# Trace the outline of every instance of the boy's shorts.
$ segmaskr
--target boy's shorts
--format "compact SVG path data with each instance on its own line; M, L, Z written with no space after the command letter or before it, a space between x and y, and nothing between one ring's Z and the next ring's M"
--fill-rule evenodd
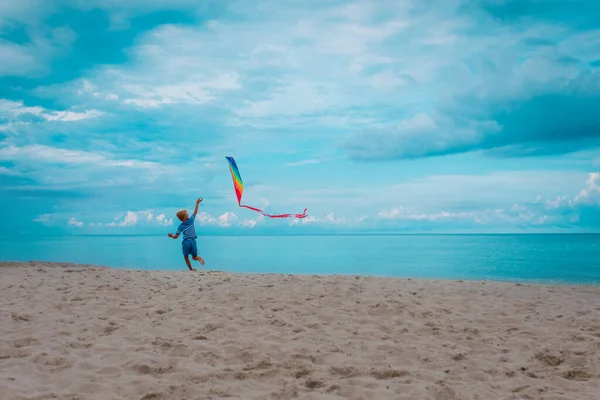
M182 243L182 247L183 255L185 256L192 255L192 257L197 257L198 253L197 252L197 247L196 240L194 239L184 239Z

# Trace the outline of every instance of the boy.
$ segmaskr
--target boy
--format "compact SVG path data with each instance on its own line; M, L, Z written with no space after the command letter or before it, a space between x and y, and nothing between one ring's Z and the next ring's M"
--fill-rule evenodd
M175 235L169 233L168 236L176 240L182 232L183 235L182 247L184 258L188 267L191 271L196 271L196 269L192 267L189 258L190 253L195 261L199 261L201 265L205 264L204 260L197 254L197 250L196 239L197 237L194 224L195 217L197 213L199 204L203 200L200 198L196 201L196 205L192 217L188 217L188 213L187 210L179 210L176 214L177 218L182 222L179 226Z

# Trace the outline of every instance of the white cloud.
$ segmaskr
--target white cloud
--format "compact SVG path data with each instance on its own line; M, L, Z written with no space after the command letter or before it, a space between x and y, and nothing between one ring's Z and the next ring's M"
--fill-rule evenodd
M392 219L399 218L403 213L403 208L394 208L388 211L386 210L383 210L378 213L378 217L385 219Z
M14 117L18 117L25 114L30 114L38 116L48 121L58 121L71 122L94 118L101 116L103 112L96 110L87 110L80 112L70 110L64 111L51 111L38 106L29 107L24 105L23 101L13 101L2 99L0 99L0 111L4 113L12 115Z
M0 166L0 175L13 176L18 176L23 175L18 171L2 166Z
M270 205L270 203L268 199L263 197L264 198L260 198L260 199L263 209L267 209Z
M596 204L600 205L600 173L596 172L590 174L586 183L586 187L579 192L577 196L573 199L573 203L578 204Z
M546 200L545 202L546 208L551 209L557 209L565 205L568 205L570 200L565 196L559 196L555 198L557 199L551 200Z
M125 216L124 220L119 223L119 226L133 226L137 224L138 218L138 213L134 212L128 211Z
M47 213L38 216L32 221L37 222L45 224L51 223L54 219L54 215L52 214Z
M65 111L56 111L48 113L42 116L49 121L78 121L97 117L103 115L104 113L97 110L87 110L83 112Z
M114 218L112 222L104 224L104 226L111 227L123 227L146 226L154 224L167 226L173 224L173 218L167 218L163 213L155 217L153 212L146 210L142 210L140 211L128 211ZM95 223L95 227L102 226L102 223Z
M68 225L72 225L77 227L81 227L83 226L83 222L77 220L77 219L73 217L69 219L68 224Z
M222 227L229 227L238 220L238 217L232 212L225 212L225 213L218 217L218 224Z
M211 93L215 91L240 89L237 74L231 73L224 73L203 82L199 82L191 77L187 82L175 83L157 86L145 85L124 85L123 88L131 97L124 100L125 103L133 104L145 108L152 108L167 104L183 103L203 105L216 99Z
M246 228L253 228L255 225L256 227L257 221L252 219L251 219L249 220L244 220L241 225Z
M589 173L588 178L583 189L579 190L577 194L573 197L565 196L558 196L553 199L546 199L542 196L538 196L536 200L540 203L544 204L545 208L549 210L553 210L569 208L573 209L580 206L589 206L600 205L600 173L596 172Z
M44 113L45 109L41 107L30 107L24 106L23 101L15 101L0 99L0 112L5 115L9 114L13 116L19 116L23 114L27 114L40 115Z
M233 93L241 89L240 76L228 62L218 59L217 53L222 54L224 47L215 43L211 36L210 29L186 27L174 25L163 25L141 36L140 45L131 49L132 65L103 67L98 69L95 80L103 83L104 93L97 88L101 85L90 82L92 96L108 98L142 108L155 108L167 105L187 104L200 106L217 101L224 95ZM231 46L236 44L229 43L227 49Z
M290 225L305 224L312 224L317 223L321 221L321 219L316 217L312 215L309 215L301 219L293 219L290 223Z
M61 54L65 53L76 39L76 33L67 26L41 29L37 27L27 29L27 33L29 38L28 42L23 44L15 43L5 40L0 43L0 76L24 76L39 75L49 72L47 61ZM26 1L28 7L32 7L27 16L22 16L24 20L31 20L31 16L35 16L39 14L38 10L34 5L40 8L51 8L45 7L47 3L39 4L35 1ZM4 23L9 24L16 21L2 11L4 7L0 6L0 14L3 18L0 21L0 29ZM12 2L3 2L3 4Z
M205 212L199 212L196 217L196 222L197 222L202 225L209 225L216 224L217 222L218 221L209 214Z
M321 217L312 215L307 215L306 217L298 219L293 219L290 223L291 226L296 225L308 225L312 224L335 225L358 226L363 222L368 219L368 216L354 217L351 218L347 217L335 217L334 212L329 212L331 213L327 213L325 217Z
M584 207L588 207L587 219L594 213L600 214L597 208L600 204L600 173L590 173L584 188L580 190L573 197L561 196L548 200L541 196L536 196L535 201L526 205L516 203L509 207L492 209L488 208L476 210L459 212L445 211L423 212L413 208L408 209L402 206L390 209L385 209L379 212L377 216L382 220L413 221L443 222L460 221L486 225L509 224L516 226L538 226L555 224L562 225L569 223L577 223L581 221L580 212ZM589 207L596 207L596 211L590 211Z
M299 166L314 164L318 164L322 162L322 160L316 159L306 159L308 160L303 160L295 162L290 162L284 165L292 167Z
M141 108L155 108L163 105L173 103L168 99L163 99L159 100L153 99L134 98L130 99L124 99L124 103L128 104L132 104L137 106Z
M156 217L156 220L160 223L164 225L172 225L173 223L173 218L166 218L165 214L161 214ZM148 220L150 221L152 217L152 215L151 213Z
M111 159L108 155L80 150L75 150L65 149L43 145L36 144L32 145L18 146L9 145L0 149L0 160L11 160L16 161L24 159L62 164L72 164L76 165L83 164L87 165L92 164L96 166L111 167L123 167L151 169L160 167L164 169L165 167L153 162L131 159L121 160Z
M410 210L419 210L425 213L435 213L442 209L455 210L469 203L476 202L484 207L493 209L513 204L533 201L540 194L545 198L555 198L569 192L578 192L581 187L580 181L587 179L585 173L574 171L554 171L535 170L531 171L503 171L479 174L443 174L418 177L407 177L394 184L387 184L376 176L372 184L360 186L333 186L316 189L295 189L283 190L278 187L263 191L276 203L292 200L297 204L315 210L331 209L335 205L336 211L346 216L356 212L373 214L379 211L392 212L394 208ZM465 194L469 194L473 198L465 198ZM501 190L508 187L511 191ZM396 199L403 199L400 204Z
M408 211L401 207L399 208L394 208L390 210L383 210L378 213L378 217L382 219L389 219L391 220L396 219L420 221L426 220L429 221L433 221L455 219L474 219L477 215L473 212L452 212L444 211L432 213L425 213L414 211Z
M415 210L407 210L401 207L388 210L382 210L378 215L379 219L386 220L422 222L441 223L450 223L450 222L467 224L472 223L482 225L503 223L536 225L546 222L548 218L537 217L537 214L522 205L515 204L508 209L488 209L458 212L442 211L428 213Z
M239 225L242 227L247 228L252 228L265 222L266 218L265 216L261 215L257 217L252 219L246 219L242 221ZM265 206L263 202L263 204L264 208L268 207L268 202L265 198L261 200L265 200L267 204Z
M424 113L417 113L413 117L399 122L396 126L371 129L357 133L349 138L344 145L352 157L363 160L399 158L416 158L434 154L443 154L480 144L487 136L501 132L502 128L495 120L475 120L461 121L463 125L459 126L451 118L440 114L433 117Z

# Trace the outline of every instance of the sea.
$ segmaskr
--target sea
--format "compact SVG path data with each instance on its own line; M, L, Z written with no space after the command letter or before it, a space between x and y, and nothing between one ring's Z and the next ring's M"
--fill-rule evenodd
M199 253L206 261L206 269L230 272L327 275L332 274L391 277L463 280L485 280L563 284L600 284L600 234L566 234L428 235L386 235L333 235L199 236L197 240ZM187 270L181 251L181 240L173 240L164 235L94 235L90 236L73 236L26 238L17 237L0 239L0 261L51 261L101 265L123 269L150 270Z

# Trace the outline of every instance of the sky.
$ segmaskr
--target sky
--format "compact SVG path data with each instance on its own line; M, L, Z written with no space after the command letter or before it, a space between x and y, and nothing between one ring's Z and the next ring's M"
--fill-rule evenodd
M300 0L132 0L125 2L113 0L0 0L0 235L174 233L179 222L174 214L181 208L193 210L196 198L203 197L196 223L198 232L218 234L284 234L362 232L474 233L479 232L600 232L600 2L593 0L382 0L378 1ZM308 208L307 218L274 220L238 206L225 156L234 156L245 184L243 203L274 213L299 213Z

